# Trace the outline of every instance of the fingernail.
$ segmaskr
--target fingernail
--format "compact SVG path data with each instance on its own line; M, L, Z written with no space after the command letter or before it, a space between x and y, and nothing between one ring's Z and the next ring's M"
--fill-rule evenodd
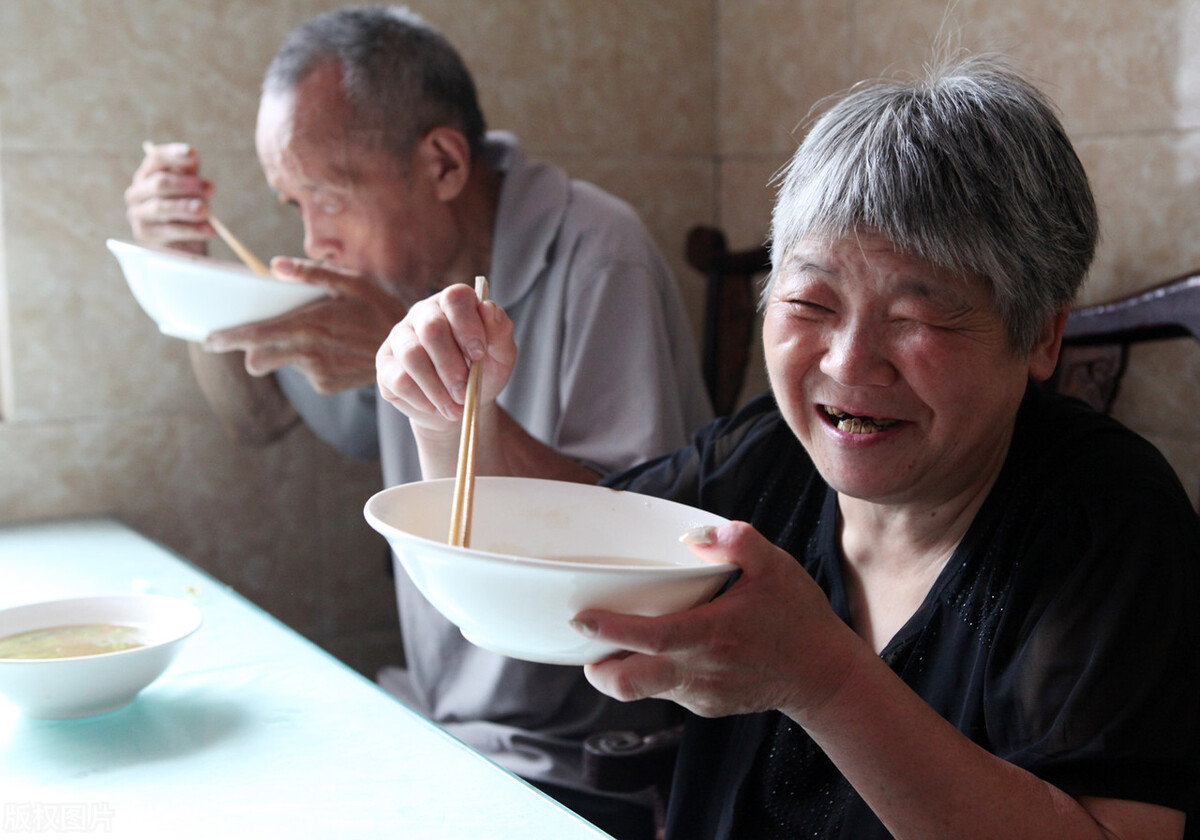
M290 257L277 257L272 260L271 269L275 272L287 275L292 275L295 271L295 263Z
M485 346L480 340L472 340L467 343L466 349L467 357L473 361L477 361L485 357Z
M197 199L192 199L187 202L187 209L189 212L198 213L204 208L204 201Z
M716 530L715 526L699 526L686 532L679 537L679 541L685 545L707 546L715 544L716 540Z
M570 620L569 625L576 631L585 637L592 638L596 636L598 629L595 621L588 619L580 619L576 618Z

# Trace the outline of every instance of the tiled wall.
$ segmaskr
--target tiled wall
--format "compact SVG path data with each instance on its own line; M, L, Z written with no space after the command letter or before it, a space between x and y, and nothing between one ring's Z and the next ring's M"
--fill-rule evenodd
M131 299L103 239L128 236L121 197L145 140L187 139L198 147L218 189L214 208L260 254L299 252L298 225L268 193L254 159L251 136L260 74L284 34L301 19L339 3L310 0L1 0L0 5L0 246L0 407L0 522L110 512L190 558L366 671L395 656L395 619L382 545L361 519L361 504L379 485L378 468L336 456L302 429L265 450L236 447L225 440L193 383L182 343L159 335ZM797 126L816 100L863 77L920 66L944 21L944 0L414 0L413 6L446 31L474 69L491 126L516 130L531 150L625 197L640 209L678 273L697 325L702 282L682 261L683 236L691 223L719 222L737 247L761 242L771 205L768 180L792 149ZM957 0L950 21L966 46L1002 49L1039 80L1058 102L1100 198L1105 239L1085 296L1090 302L1200 266L1196 185L1200 162L1200 0ZM1179 381L1200 382L1200 349L1181 341L1136 352L1117 413L1166 450L1194 494L1200 486L1200 407Z

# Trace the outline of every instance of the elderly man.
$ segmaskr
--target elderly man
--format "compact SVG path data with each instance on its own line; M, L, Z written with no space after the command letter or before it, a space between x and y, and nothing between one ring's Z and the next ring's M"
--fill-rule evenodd
M354 455L381 454L388 486L422 477L408 418L373 394L375 353L390 329L416 301L480 274L488 276L491 296L511 315L523 356L499 404L514 437L529 447L548 447L564 456L561 477L588 480L678 446L710 414L686 317L668 269L637 215L624 203L550 165L528 159L510 134L486 133L470 75L447 40L403 8L340 9L310 20L288 38L266 73L256 132L258 155L271 188L302 215L308 260L275 257L274 274L326 287L331 296L281 317L215 334L191 354L199 382L230 430L241 439L268 441L294 421L293 406L320 436ZM629 823L650 827L649 808L585 791L579 773L581 739L598 728L656 728L670 709L662 703L625 708L591 689L580 670L513 661L473 647L421 597L398 568L397 591L408 669L391 679L396 693L447 729L620 836L641 836ZM206 208L214 187L200 175L196 152L181 143L151 148L125 196L137 239L197 251L213 235Z

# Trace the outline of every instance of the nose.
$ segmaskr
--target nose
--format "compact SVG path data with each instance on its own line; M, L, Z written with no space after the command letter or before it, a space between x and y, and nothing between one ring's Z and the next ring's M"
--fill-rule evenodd
M343 245L335 227L331 226L327 221L317 219L314 214L306 212L303 215L304 239L304 249L307 256L313 260L336 263L343 250Z
M820 365L822 372L840 384L851 386L875 385L882 386L890 384L896 376L896 369L890 360L885 340L878 329L869 324L849 323L840 326L829 334Z

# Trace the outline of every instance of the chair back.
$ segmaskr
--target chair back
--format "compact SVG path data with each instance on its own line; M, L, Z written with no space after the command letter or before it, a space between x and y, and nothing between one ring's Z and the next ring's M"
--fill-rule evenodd
M1046 385L1053 390L1080 398L1102 413L1110 412L1126 370L1130 345L1189 336L1200 342L1200 272L1192 272L1135 293L1106 302L1073 309L1064 328L1063 346L1055 374ZM1199 388L1200 383L1192 382L1180 386ZM1196 509L1200 512L1200 494Z
M705 275L707 284L702 355L703 375L715 413L719 416L731 413L736 406L745 380L755 326L757 296L754 279L770 270L769 252L765 246L730 252L724 232L711 226L695 226L687 234L685 253L688 263Z

